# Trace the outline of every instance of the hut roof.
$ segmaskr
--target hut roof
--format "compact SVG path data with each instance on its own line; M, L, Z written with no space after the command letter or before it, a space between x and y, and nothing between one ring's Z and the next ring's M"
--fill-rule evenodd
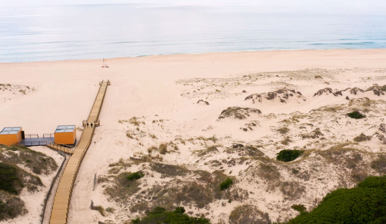
M6 127L1 130L3 131L0 131L0 135L15 134L17 134L20 130L21 132L21 127Z
M55 133L66 132L73 132L75 128L75 125L61 125L57 126L57 127L55 131Z

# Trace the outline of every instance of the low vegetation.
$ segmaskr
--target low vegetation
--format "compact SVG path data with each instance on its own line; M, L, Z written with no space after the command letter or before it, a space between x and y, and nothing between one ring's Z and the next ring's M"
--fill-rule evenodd
M105 209L101 206L97 205L99 206L95 206L92 200L90 208L92 209L90 210L94 210L99 212L102 216L106 216L106 214Z
M170 177L183 176L187 175L190 171L184 167L182 166L159 163L157 163L155 162L150 165L153 171L155 171L161 174L161 177Z
M361 119L366 117L366 116L358 111L354 111L347 114L347 116L351 117L349 118L357 119Z
M299 157L299 156L303 154L304 151L302 150L281 150L277 155L276 159L282 161L287 162L292 161Z
M238 119L240 120L245 119L249 117L253 114L260 114L262 113L259 109L246 107L229 107L224 110L221 113L219 117L219 119L232 118Z
M297 211L302 214L302 213L306 212L306 209L304 205L300 204L295 204L291 206L291 208Z
M28 212L22 199L27 192L36 192L40 190L43 185L42 181L38 175L44 174L45 175L52 173L57 169L57 165L54 159L39 152L34 151L28 148L19 146L10 146L0 145L0 221L5 220L12 219L25 214ZM20 196L22 191L23 192L22 196Z
M209 172L201 170L181 170L177 173L171 173L167 176L168 180L162 183L154 183L151 187L142 189L141 193L134 196L129 199L126 195L122 197L127 197L127 203L130 204L129 208L131 212L137 212L141 213L156 207L162 207L168 210L174 209L176 205L184 205L201 209L208 208L207 206L216 200L241 201L245 199L248 195L247 191L234 187L230 188L227 190L221 190L220 184L229 177L220 171Z
M333 90L332 88L326 87L328 88L324 88L317 91L314 95L314 97L316 96L329 95L331 94L335 96L342 96L342 91L340 90L335 90L337 89Z
M35 91L36 90L32 87L25 85L18 85L6 83L0 83L0 89L3 93L4 91L12 93L14 95L18 94L21 95L26 95L31 92Z
M367 141L371 140L371 136L367 136L362 133L361 134L353 139L354 141L359 142Z
M280 173L278 169L275 165L267 163L261 163L258 168L257 173L260 178L262 178L267 181L275 181L279 179L280 179Z
M161 143L158 147L156 146L152 146L148 148L148 153L150 154L154 152L158 152L159 154L164 155L167 153L179 150L177 144L172 141L169 142L165 143Z
M311 133L303 134L300 136L304 139L316 139L321 137L325 135L321 132L320 128L315 128L317 129L314 129Z
M227 148L226 152L229 153L233 154L237 153L240 156L245 157L256 158L263 157L264 155L264 153L258 149L259 147L260 146L256 146L239 144L235 143L237 144L233 144L231 148Z
M0 191L0 221L16 218L17 216L22 215L27 213L24 202L17 196L15 195L11 195Z
M209 154L216 153L218 153L219 152L218 147L217 145L211 145L213 146L209 146L204 149L195 151L199 157L203 157Z
M279 188L283 195L285 199L290 200L294 200L301 197L302 195L305 191L305 187L301 184L299 182L293 181L283 181L285 182L280 182L280 184Z
M287 127L282 127L276 130L281 134L287 134L289 132L289 128Z
M197 101L196 104L209 105L211 104L207 101L202 99L201 99Z
M128 121L129 123L135 126L139 126L145 124L145 122L141 121L140 118L133 116L135 117L130 118Z
M267 224L271 223L271 221L268 214L261 211L255 206L251 205L242 205L237 207L231 212L231 213L229 217L229 223L232 224Z
M386 174L386 155L379 155L379 157L373 161L371 163L371 168L372 168L381 174Z
M369 177L352 189L338 189L328 194L317 207L310 212L303 212L298 216L287 223L290 224L327 223L336 224L345 223L368 224L378 224L386 222L386 176L379 177Z
M131 221L132 224L161 224L165 223L172 224L210 224L209 220L205 218L203 218L191 217L185 214L185 210L182 206L177 208L173 211L168 211L165 209L160 207L156 207L144 217L142 219L138 218Z
M0 153L0 162L11 164L21 164L25 167L29 169L33 173L38 175L43 174L47 175L55 171L58 167L54 159L49 157L42 153L34 151L26 147L18 146L0 146L0 150L1 149L5 150Z
M221 181L220 188L222 191L227 189L233 184L233 180L230 178L226 178L222 183Z
M167 144L160 144L159 146L159 150L160 154L166 154L167 152Z
M368 92L372 92L374 95L379 96L384 95L385 89L386 89L385 85L381 86L377 84L374 84L374 85L366 89L365 90L357 87L341 89L342 90L335 89L334 91L333 89L328 87L323 89L318 90L314 95L314 96L329 95L331 94L335 96L336 97L340 96L344 96L348 97L348 94L353 95L357 95L360 93Z
M305 101L305 99L302 94L302 93L293 89L283 88L270 92L258 93L252 94L246 97L244 100L249 100L253 103L259 102L260 103L264 101L262 100L271 100L271 101L276 99L281 103L287 103L288 99L294 98L301 99Z
M372 85L374 86L369 87L366 91L371 91L375 94L374 95L380 96L385 94L384 91L386 91L385 88L386 90L386 85L381 86L377 84Z
M4 163L0 162L0 189L10 194L18 195L24 187L30 192L34 192L38 191L43 184L40 178L25 171L19 167L13 164Z
M127 179L130 181L138 180L139 179L143 177L144 177L144 173L140 171L136 171L138 172L131 173L127 175Z
M105 192L110 198L114 199L118 202L125 204L127 203L127 197L128 197L134 194L140 190L138 178L137 180L138 175L132 175L131 173L123 172L116 176L113 176L113 184L105 189Z
M284 145L289 145L292 141L290 137L288 136L287 136L281 141L279 142Z
M0 190L3 190L12 194L19 194L22 189L24 186L22 180L20 176L20 172L18 167L4 163L0 163Z

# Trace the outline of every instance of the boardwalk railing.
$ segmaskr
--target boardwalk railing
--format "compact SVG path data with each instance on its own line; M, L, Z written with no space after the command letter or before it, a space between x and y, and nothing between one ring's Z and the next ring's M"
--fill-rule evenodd
M41 136L40 138L38 134L26 134L24 138L21 142L20 144L26 146L26 147L35 146L46 146L53 143L54 141L54 135L52 134L43 134L42 138Z
M50 143L52 144L47 144L47 148L48 147L54 150L63 152L67 154L71 154L69 155L73 154L74 151L75 150L61 145L56 145L58 144Z
M78 144L74 150L72 155L69 160L66 166L58 186L54 200L53 206L50 219L50 224L66 224L68 216L68 211L70 203L73 186L80 166L83 159L91 143L92 139L95 129L99 124L99 117L107 89L110 84L109 80L100 82L100 86L89 115L87 120L83 122L84 126L84 129Z

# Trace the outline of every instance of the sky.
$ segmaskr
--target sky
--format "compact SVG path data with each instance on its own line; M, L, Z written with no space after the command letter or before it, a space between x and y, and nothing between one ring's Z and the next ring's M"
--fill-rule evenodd
M217 7L221 6L236 7L247 7L256 11L257 12L266 12L270 13L274 12L293 13L301 12L316 13L357 14L375 14L386 15L386 0L0 0L0 8L19 6L35 6L81 4L115 4L136 3L145 4L149 6L157 5L158 6L182 6L186 5L190 6Z

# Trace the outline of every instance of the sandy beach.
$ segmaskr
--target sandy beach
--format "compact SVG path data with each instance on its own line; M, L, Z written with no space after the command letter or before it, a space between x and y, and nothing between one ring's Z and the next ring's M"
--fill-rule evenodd
M236 178L234 188L224 195L203 202L193 197L174 204L170 201L170 206L184 206L189 214L208 217L213 223L237 223L228 218L238 208L242 209L249 206L262 212L256 216L267 217L271 221L283 221L295 216L297 212L289 208L294 204L304 204L307 209L313 208L329 192L341 187L352 187L365 176L386 174L371 166L372 162L386 153L386 133L382 129L386 116L386 90L381 90L386 84L386 49L371 50L312 50L215 53L191 55L172 55L106 59L107 68L102 68L102 60L90 60L20 63L0 63L0 126L22 126L26 133L52 133L58 124L75 124L80 129L91 108L100 80L111 80L100 117L101 126L97 128L92 144L84 159L75 184L70 207L69 223L123 223L144 214L146 209L141 202L146 202L149 207L163 203L169 206L166 196L157 194L155 186L177 192L179 187L196 179L203 179L202 172L221 172L219 178L224 175ZM125 196L113 195L109 189L120 189L115 182L120 173L143 170L145 177L141 179L137 190ZM307 154L302 158L290 164L274 162L277 152L286 148L306 150ZM166 164L184 170L184 174L165 174L155 168L157 164ZM345 114L354 110L365 111L367 118L359 121L351 121ZM343 148L346 154L331 158L322 151L334 150L338 146ZM354 157L360 155L361 160L355 168L343 167L350 162L342 159ZM103 215L97 211L90 209L91 202L111 211ZM261 166L272 166L277 175L266 177L267 173L260 170ZM255 150L252 154L233 150L251 145ZM362 134L372 137L365 141L352 140ZM33 210L24 216L35 216L38 211ZM25 200L39 200L34 197L25 196ZM164 151L160 150L162 144L166 145Z

